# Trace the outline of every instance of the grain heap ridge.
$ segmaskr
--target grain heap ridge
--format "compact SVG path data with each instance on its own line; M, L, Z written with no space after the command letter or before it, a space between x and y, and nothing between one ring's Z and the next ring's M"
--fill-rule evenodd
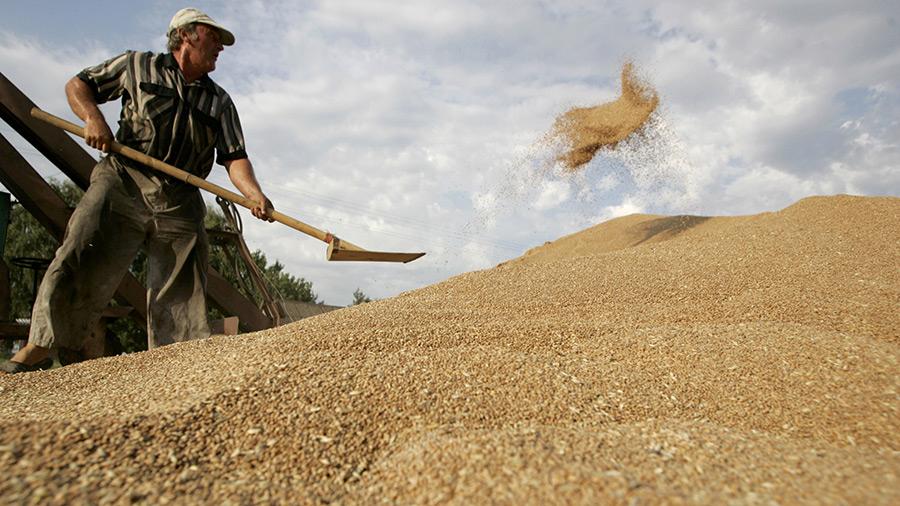
M835 196L805 199L781 211L741 217L624 217L550 243L492 269L469 273L394 298L341 310L255 334L174 345L145 353L94 361L44 373L0 377L0 503L62 504L75 502L310 503L625 503L635 499L650 503L799 502L889 504L900 501L900 417L898 413L900 308L900 198Z

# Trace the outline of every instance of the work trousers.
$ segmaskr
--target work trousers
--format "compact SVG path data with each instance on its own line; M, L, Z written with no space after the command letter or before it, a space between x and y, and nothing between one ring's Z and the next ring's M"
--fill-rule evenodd
M70 219L63 242L46 272L37 294L32 316L29 342L45 348L60 347L79 349L109 302L140 248L144 246L148 259L147 327L149 348L209 336L205 295L208 258L208 245L204 226L205 204L196 188L178 187L125 165L112 155L102 159L93 172L90 185Z

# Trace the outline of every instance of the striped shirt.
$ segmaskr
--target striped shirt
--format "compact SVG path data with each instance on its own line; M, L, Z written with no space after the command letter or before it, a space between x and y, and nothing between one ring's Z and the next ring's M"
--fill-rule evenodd
M77 76L92 89L97 103L102 103L122 97L122 108L116 140L121 143L203 178L210 173L216 153L218 163L247 157L242 130L236 108L229 95L206 75L187 84L173 55L128 51L96 66L90 67L80 72Z

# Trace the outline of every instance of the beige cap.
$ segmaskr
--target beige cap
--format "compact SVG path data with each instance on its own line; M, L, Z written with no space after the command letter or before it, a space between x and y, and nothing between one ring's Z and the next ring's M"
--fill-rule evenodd
M211 26L219 31L221 43L226 46L234 45L235 39L234 35L228 30L216 22L206 14L195 8L185 8L178 11L173 17L169 25L168 33L192 23L199 23Z

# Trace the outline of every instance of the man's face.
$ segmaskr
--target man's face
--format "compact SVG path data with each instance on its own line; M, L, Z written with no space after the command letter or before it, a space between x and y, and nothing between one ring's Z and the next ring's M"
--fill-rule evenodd
M220 33L215 29L199 23L196 27L197 39L193 40L188 39L188 42L191 47L193 54L192 61L207 73L212 72L215 68L218 55L224 48L220 40Z

